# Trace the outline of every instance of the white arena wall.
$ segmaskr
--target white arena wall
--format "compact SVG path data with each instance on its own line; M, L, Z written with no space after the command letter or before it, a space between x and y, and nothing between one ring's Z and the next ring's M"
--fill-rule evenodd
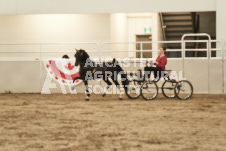
M38 61L19 61L21 62L13 61L15 62L9 61L1 61L0 64L1 71L0 78L1 87L0 88L0 93L4 93L7 89L15 93L41 93L47 73L42 63ZM209 63L210 67L208 69L208 60L204 59L185 59L184 65L185 65L184 77L192 83L194 89L194 93L211 94L222 94L222 59L211 59ZM168 69L179 72L179 71L183 71L182 59L168 59L168 63L166 67ZM57 88L51 88L50 91L52 93L62 93L61 86L53 80L51 82L56 84ZM85 93L85 88L83 83L76 86L76 91L79 93ZM138 62L135 68L133 64L131 64L131 67L123 68L127 71L136 71L140 66ZM93 86L101 83L97 81L92 80L88 83ZM69 87L65 86L67 93L70 93ZM226 75L225 77L224 82L224 86L226 89ZM226 62L225 60L224 70L226 71ZM158 84L159 88L161 85L161 80ZM104 85L104 81L100 84ZM41 70L39 69L41 65ZM209 79L209 84L207 83Z
M25 44L32 43L49 43L72 42L92 42L96 43L113 42L128 42L126 41L135 42L136 40L136 35L143 34L145 27L151 27L153 32L151 38L155 41L163 40L158 15L157 13L146 13L136 14L136 17L131 17L132 14L120 13L115 14L43 14L21 15L0 15L0 52L0 58L6 60L13 59L17 60L30 59L34 59L38 58L39 54L33 52L39 51L39 45L21 45L21 43ZM46 51L69 50L73 47L53 45L51 47L47 46L42 47L42 52ZM112 46L103 48L109 50L121 50L134 49L134 45L111 45ZM28 53L25 55L14 53L14 58L12 54L1 53L3 51L32 51L34 54ZM93 45L87 48L87 45L73 45L77 48L90 49L98 49ZM128 53L118 54L120 56L128 57ZM158 44L153 44L153 49L158 49ZM42 56L46 56L53 57L51 53ZM9 43L15 45L1 45ZM19 42L19 46L14 44ZM130 57L135 57L134 55L130 55ZM62 57L54 55L54 57ZM138 24L133 24L135 22Z
M9 14L41 14L66 14L99 13L132 13L155 12L187 12L210 11L216 11L217 27L217 39L220 40L226 39L225 37L226 33L226 22L225 18L226 10L225 8L226 4L226 0L187 0L157 0L159 1L153 0L122 0L124 1L118 0L113 0L109 1L103 0L82 0L84 1L78 0L66 0L62 1L44 0L0 0L0 14L4 15Z
M0 14L65 14L98 13L132 13L155 12L187 12L210 11L216 11L217 27L217 39L220 40L226 39L225 37L226 33L226 22L225 18L226 10L225 8L226 4L225 0L181 0L180 1L176 0L132 0L134 1L128 0L113 0L109 1L105 0L91 0L93 1L87 0L66 0L62 1L56 0L38 0L40 1L34 0L0 0Z
M61 14L52 14L44 15L35 14L31 15L0 15L0 43L33 43L56 42L65 42L84 41L88 42L97 41L110 41L110 14L69 14L65 15Z

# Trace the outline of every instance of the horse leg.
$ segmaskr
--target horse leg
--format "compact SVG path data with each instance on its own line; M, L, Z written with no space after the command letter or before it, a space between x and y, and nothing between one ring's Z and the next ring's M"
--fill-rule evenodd
M89 101L90 94L88 86L88 83L85 79L84 83L86 88L86 93L87 95L85 101Z
M119 90L119 100L122 100L122 94L120 89L120 85L117 80L113 80L113 81Z
M73 80L73 83L76 81L74 80L81 79L81 77L75 77ZM71 88L72 92L75 88L75 86L72 86Z
M108 77L107 79L103 78L103 79L107 84L106 89L107 89L113 84L109 81ZM102 95L104 98L106 95L105 91Z

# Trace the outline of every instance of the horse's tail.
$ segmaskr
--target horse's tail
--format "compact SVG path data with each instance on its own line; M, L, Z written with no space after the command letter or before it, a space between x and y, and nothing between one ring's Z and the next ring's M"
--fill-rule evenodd
M126 73L119 64L119 63L114 57L113 61L113 65L116 67L117 67L118 70L121 75L121 78L122 84L126 92L127 92L127 86L129 83L129 81L127 77Z

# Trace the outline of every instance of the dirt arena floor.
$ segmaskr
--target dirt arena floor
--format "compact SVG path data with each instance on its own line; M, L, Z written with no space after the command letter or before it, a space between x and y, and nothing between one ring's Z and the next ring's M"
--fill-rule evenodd
M118 96L108 95L104 98L99 95L92 95L89 102L84 101L85 94L73 95L56 94L52 95L28 94L0 94L0 151L25 151L42 150L61 151L106 150L121 151L130 150L173 151L177 150L186 151L201 151L226 150L226 95L194 95L189 101L180 101L176 99L166 99L160 94L155 101L145 101L141 99L133 100L126 99L122 101L118 101Z

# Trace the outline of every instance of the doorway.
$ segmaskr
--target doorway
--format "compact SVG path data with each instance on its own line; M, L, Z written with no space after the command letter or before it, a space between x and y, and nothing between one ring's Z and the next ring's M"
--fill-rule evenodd
M136 42L145 41L152 41L152 35L150 34L146 34L144 35L136 35ZM147 58L152 58L152 52L143 52L143 56L141 56L141 52L136 52L136 58L142 58L140 57ZM152 50L152 43L144 43L143 46L143 50ZM141 50L141 46L139 45L142 45L138 43L137 45L136 43L136 50Z

